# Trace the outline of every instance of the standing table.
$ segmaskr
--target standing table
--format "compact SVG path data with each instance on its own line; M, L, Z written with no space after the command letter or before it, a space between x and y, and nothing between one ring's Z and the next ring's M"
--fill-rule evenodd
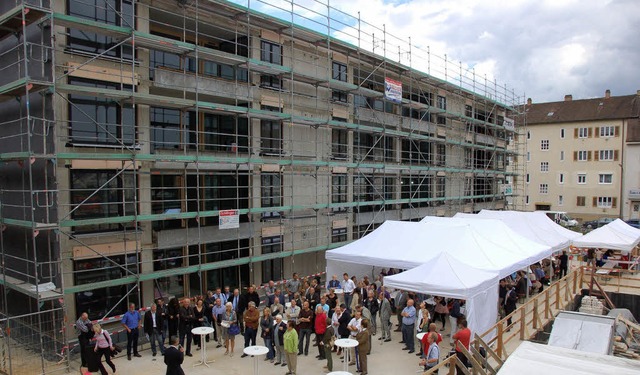
M346 338L348 339L339 339L335 341L335 345L339 347L343 348L345 354L344 357L344 371L348 373L348 368L350 359L349 358L349 350L350 348L354 348L358 346L358 342L357 340Z
M192 334L200 336L201 348L202 346L201 353L201 359L199 363L194 364L194 367L200 365L205 365L210 368L209 364L216 361L207 361L206 356L206 343L205 336L214 332L214 328L210 327L202 326L204 327L197 327L192 329Z
M255 345L256 346L251 346L244 348L243 353L254 357L254 375L258 375L258 356L267 354L269 351L268 347Z

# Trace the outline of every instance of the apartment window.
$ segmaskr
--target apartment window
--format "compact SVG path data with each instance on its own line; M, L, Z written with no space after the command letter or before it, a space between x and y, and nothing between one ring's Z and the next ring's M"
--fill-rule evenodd
M526 156L527 162L530 162L531 160L531 153L529 152L527 152Z
M224 115L204 114L203 129L204 135L199 141L204 143L206 150L225 152L248 152L248 120L245 118L241 118L233 116Z
M616 199L617 198L603 196L596 197L594 197L595 205L599 208L610 208L615 207L614 203Z
M151 206L153 214L176 214L182 212L182 199L184 195L184 190L182 184L182 176L178 175L164 174L152 174L151 179ZM153 221L153 226L154 230L178 228L182 226L182 219L176 219L174 220L159 220Z
M564 151L561 150L560 153L560 161L564 161Z
M432 160L432 154L431 150L432 146L430 142L426 141L421 141L413 139L402 139L402 162L417 162L427 164L431 164Z
M207 243L205 246L205 255L204 260L208 263L213 263L248 257L250 249L250 240L246 237L235 240ZM249 278L250 272L248 263L237 266L231 266L209 270L206 273L206 285L249 285ZM199 286L198 277L191 281ZM190 275L198 275L197 272Z
M100 219L122 216L135 215L135 193L134 177L132 173L124 172L120 174L116 171L84 170L71 170L70 176L71 180L71 189L70 196L72 213L71 217L75 220ZM75 227L74 232L91 232L117 230L122 228L122 224L93 224Z
M281 121L269 120L261 120L261 134L260 132L261 152L264 155L280 155L282 152L282 125ZM265 110L275 112L281 112L280 108L267 106L262 106L262 110Z
M344 64L337 62L333 61L332 64L332 79L340 81L347 82L347 66Z
M565 174L561 173L559 175L559 184L564 184L564 175Z
M599 132L600 137L614 137L615 135L615 127L613 126L602 126L604 127L600 127Z
M530 204L530 199L528 195L526 195L525 198L525 204L528 205Z
M614 150L599 150L598 155L599 153L599 160L602 161L609 161L614 160L615 156Z
M332 231L331 239L331 243L335 243L346 242L347 240L347 228L333 228Z
M261 44L261 61L267 62L278 65L282 65L282 46L279 44L263 40L262 39Z
M465 105L465 116L468 117L473 118L473 107L470 105Z
M586 161L590 158L589 157L590 152L589 151L581 150L582 151L578 151L574 152L574 160L581 161Z
M559 195L558 198L558 205L561 206L564 204L564 197L561 195Z
M335 159L346 160L348 156L348 134L347 130L343 129L332 129L332 157Z
M528 172L526 175L526 183L530 183L530 175Z
M576 202L576 206L583 207L586 205L586 197L584 196L577 196Z
M73 143L91 145L95 144L106 145L133 145L135 138L135 111L130 104L121 104L114 100L92 96L76 95L69 95L69 111L70 135ZM130 91L133 87L114 83L75 78L70 78L69 83L73 85L95 88Z
M181 146L181 138L180 129L182 112L179 110L155 107L150 107L151 142L151 147L152 151L159 149L179 149Z
M540 171L544 173L548 172L549 170L549 163L547 162L541 162L540 165Z
M576 128L575 132L577 136L577 138L588 138L590 132L590 128L586 127L579 127L581 128Z
M283 270L283 258L266 259L262 263L262 282L266 283L270 280L279 280L284 277ZM262 254L266 254L279 253L283 251L283 245L282 236L275 236L273 237L263 237L261 249Z
M609 173L607 174L599 174L599 184L612 184L613 180L613 175Z
M586 180L587 178L586 174L578 174L577 177L577 183L580 184L586 184Z
M540 184L539 187L539 193L542 194L548 194L548 184L544 183L546 184Z
M437 96L437 108L444 110L448 109L447 108L447 98L443 96Z
M91 21L130 28L135 27L133 16L133 6L131 0L68 0L68 15L79 17ZM131 44L127 43L114 47L120 42L119 38L108 36L73 28L69 28L67 41L69 49L94 54L101 54L110 57L129 59L133 59L133 49Z
M437 198L445 198L446 194L446 178L444 177L436 177L435 196Z
M566 129L562 128L560 130L560 138L563 139L565 138L565 130Z
M244 209L248 208L249 200L249 178L248 174L239 172L230 172L216 171L215 174L205 175L203 178L202 188L203 192L200 198L203 203L204 210L209 211L213 211L233 209ZM240 221L246 221L248 217L245 215L241 215ZM214 217L214 222L216 226L219 222L218 217Z
M336 204L346 203L348 200L348 177L345 173L345 175L332 175L331 196L331 203ZM339 207L338 210L343 210L344 208Z
M332 100L336 102L344 103L348 103L348 93L347 93L343 91L333 90L332 93Z
M364 160L373 160L375 157L375 152L373 148L378 148L381 146L376 142L376 138L371 133L354 132L353 137L353 158L356 162Z
M184 255L184 249L180 247L179 248L161 249L153 249L153 271L159 271L183 267ZM184 295L184 290L183 275L174 275L157 279L156 285L162 295Z
M541 140L541 150L549 150L549 140Z
M410 201L403 204L403 208L416 207L426 207L430 205L427 199L431 198L432 194L432 178L428 176L418 176L414 177L406 177L401 179L401 199ZM416 202L415 200L425 200Z
M261 207L277 207L282 205L282 185L281 176L276 173L261 173ZM262 217L278 217L280 216L279 212L274 211L272 212L263 212Z
M436 158L435 162L436 166L444 167L446 164L446 145L442 143L437 143L436 146Z
M262 75L260 78L260 87L269 89L280 90L282 89L282 79L278 77L270 75Z

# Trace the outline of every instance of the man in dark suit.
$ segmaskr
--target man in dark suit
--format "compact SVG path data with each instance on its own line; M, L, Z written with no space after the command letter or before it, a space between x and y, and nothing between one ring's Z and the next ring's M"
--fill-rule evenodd
M183 345L186 337L186 356L192 356L191 352L192 332L191 332L195 318L193 309L190 304L191 302L189 298L184 298L181 305L179 314L180 318L179 322L179 326L180 344Z
M150 310L147 311L144 316L144 331L148 338L151 344L152 354L155 357L157 353L156 348L156 343L157 341L161 354L164 355L165 351L163 336L162 332L163 328L164 320L160 311L158 311L156 304L152 304Z
M186 375L181 367L184 360L184 349L179 344L179 340L177 336L171 336L170 341L171 345L167 348L165 352L164 361L167 366L166 375Z

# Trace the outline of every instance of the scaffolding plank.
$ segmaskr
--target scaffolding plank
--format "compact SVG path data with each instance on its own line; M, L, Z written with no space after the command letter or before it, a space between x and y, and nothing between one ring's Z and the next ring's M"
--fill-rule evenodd
M58 13L54 13L53 17L56 22L56 25L62 26L70 28L74 28L96 33L107 36L122 38L132 35L132 29L127 27L118 26L90 20L74 16Z
M152 34L135 31L134 32L135 43L137 47L144 47L152 49L157 49L178 54L184 54L195 50L195 45L193 44L180 41Z
M22 15L24 12L25 23L25 27L41 19L46 13L40 9L21 6L23 5L18 5L0 16L0 40L1 40L10 35L20 32L23 26L22 23Z
M33 80L28 77L24 77L14 81L6 84L0 87L0 102L9 100L26 95L28 91L29 93L38 92L52 86L52 84L50 83L37 80Z
M63 296L59 289L53 290L48 290L36 292L36 286L13 277L5 275L0 279L0 285L4 285L12 289L21 293L29 296L35 299L46 300L53 300L64 297Z
M0 218L0 223L10 226L25 228L29 229L44 230L49 230L54 229L58 227L58 225L54 223L50 223L30 222L32 221L14 219L3 217L5 218Z
M242 64L241 63L241 67L245 67L253 71L261 73L273 75L289 74L293 71L291 68L262 61L254 59L248 59L246 63Z

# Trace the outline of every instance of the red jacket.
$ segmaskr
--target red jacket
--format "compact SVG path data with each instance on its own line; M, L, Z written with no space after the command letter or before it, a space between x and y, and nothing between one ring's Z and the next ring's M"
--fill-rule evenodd
M326 322L327 316L324 312L323 313L317 314L314 321L315 331L316 334L324 334L326 330L327 326Z

